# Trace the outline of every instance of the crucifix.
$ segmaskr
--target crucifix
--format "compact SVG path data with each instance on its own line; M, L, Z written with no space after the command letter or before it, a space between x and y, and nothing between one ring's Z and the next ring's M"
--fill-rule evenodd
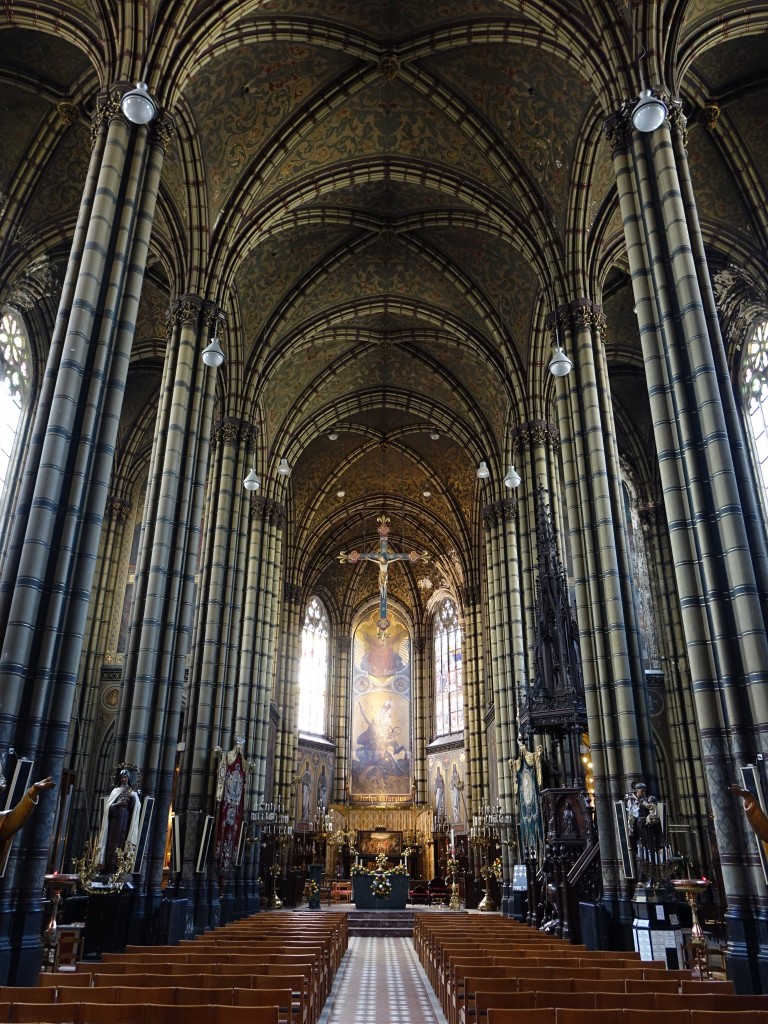
M361 561L372 561L378 564L379 569L380 616L377 624L378 632L378 639L382 641L388 636L387 631L390 623L387 617L387 593L388 571L391 562L399 561L420 562L427 563L430 557L425 550L420 554L414 550L406 553L395 553L389 549L390 519L385 514L376 518L380 525L376 528L380 538L378 550L370 552L361 553L354 550L348 553L343 550L338 556L340 563L357 563Z

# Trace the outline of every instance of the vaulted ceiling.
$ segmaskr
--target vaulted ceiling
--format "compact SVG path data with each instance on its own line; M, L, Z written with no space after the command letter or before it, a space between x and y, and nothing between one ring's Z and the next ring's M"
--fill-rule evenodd
M471 581L482 503L501 498L514 428L531 420L555 421L545 316L557 305L584 295L603 304L608 320L607 345L620 446L641 475L652 475L653 443L610 151L601 137L602 122L639 90L636 55L643 40L646 74L680 98L689 121L689 159L705 239L713 260L738 264L753 280L766 281L766 122L768 4L689 0L624 4L619 0L272 0L13 3L0 11L0 297L55 306L90 156L89 122L99 93L143 75L177 127L165 160L115 473L136 480L148 463L169 303L187 292L217 302L227 316L216 413L258 426L257 465L269 495L288 501L295 581L318 587L341 604L350 576L333 555L374 535L376 514L390 513L395 543L441 553L432 575L455 589ZM414 571L394 577L392 588L411 609L423 602ZM274 473L282 455L294 466L287 491ZM480 458L489 462L491 481L481 485L474 474ZM40 368L47 339L38 333L36 354ZM359 592L375 591L374 572Z

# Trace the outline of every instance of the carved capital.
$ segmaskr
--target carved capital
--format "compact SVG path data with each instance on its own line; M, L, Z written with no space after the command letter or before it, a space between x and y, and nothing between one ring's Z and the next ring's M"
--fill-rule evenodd
M559 430L554 426L544 421L529 421L528 423L522 424L512 432L512 450L515 455L528 447L532 448L541 447L550 448L556 452L560 447L560 437Z
M688 137L687 120L679 103L675 103L670 106L668 117L672 133L678 135L681 139L683 146L687 146Z
M719 120L721 113L721 109L718 104L714 102L710 102L705 106L701 112L700 121L705 130L709 132L713 131Z
M350 653L352 646L352 638L349 636L339 636L336 641L337 650L341 653Z
M161 147L164 153L166 153L176 132L175 125L171 118L168 115L164 114L155 119L150 126L150 136L153 142L157 142Z
M179 300L173 304L169 313L167 322L169 331L179 326L197 325L200 316L202 305L201 300L186 295L183 299Z
M302 593L301 589L298 585L290 583L284 583L283 593L284 601L290 604L300 604Z
M286 507L281 503L265 497L252 494L250 501L250 514L252 519L260 519L265 523L271 524L278 529L282 529L286 520Z
M627 109L622 109L614 114L605 121L603 127L603 135L609 147L612 157L616 152L629 150L630 128L631 124Z
M480 601L481 591L479 584L464 585L460 590L460 595L463 607L465 608L477 605Z
M91 124L91 138L92 146L96 144L97 139L103 126L113 120L122 116L120 103L122 96L120 89L115 89L110 94L99 97Z
M130 503L121 499L113 498L109 498L106 504L105 511L108 517L122 522L126 522L129 516L131 509Z
M56 112L60 122L66 129L77 121L79 117L79 112L76 105L68 101L60 101L56 106Z
M427 638L423 636L417 636L413 638L413 642L414 650L421 654L425 651L427 644Z

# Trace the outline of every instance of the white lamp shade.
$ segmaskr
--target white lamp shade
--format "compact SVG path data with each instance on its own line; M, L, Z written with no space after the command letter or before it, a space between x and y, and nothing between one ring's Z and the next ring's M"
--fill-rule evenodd
M225 358L223 350L219 342L218 338L214 337L208 346L203 350L202 355L203 362L208 366L217 367L222 365Z
M479 464L476 474L478 479L483 480L490 478L490 472L487 466L486 461L482 460Z
M134 124L145 125L152 121L158 111L155 102L149 94L147 85L143 82L138 82L135 88L125 93L121 100L121 109L125 117Z
M504 483L507 488L514 489L520 486L521 482L521 478L515 469L513 464L510 464L508 471L504 479Z
M277 471L278 474L286 478L290 477L292 470L287 460L284 456L280 461Z
M653 95L650 89L643 89L640 93L639 99L631 115L632 124L637 130L646 133L653 132L662 125L667 115L667 108L665 103L659 98Z
M333 441L337 440L339 435L338 434L335 430L331 430L328 435L329 440Z
M431 440L435 441L439 439L440 438L440 434L436 431L431 431L430 436Z
M564 352L561 345L553 345L553 354L549 364L549 369L553 376L558 377L564 377L568 375L572 368L573 364L569 357Z
M254 468L250 470L243 482L244 488L249 491L255 491L259 489L261 483L260 479L256 473Z

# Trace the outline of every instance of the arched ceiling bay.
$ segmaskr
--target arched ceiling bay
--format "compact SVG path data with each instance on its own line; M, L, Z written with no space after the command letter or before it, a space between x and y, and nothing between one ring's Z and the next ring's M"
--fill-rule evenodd
M89 159L88 124L99 89L135 76L146 64L150 88L167 101L179 132L167 149L121 432L122 450L147 452L147 408L162 382L156 353L164 307L209 279L228 320L224 340L230 365L221 372L217 412L259 425L257 460L267 493L287 500L296 583L321 588L341 609L376 594L375 573L337 564L338 549L375 538L375 515L390 513L394 539L435 553L432 588L471 585L483 503L507 496L501 480L511 455L511 432L531 418L556 423L543 318L556 303L582 297L564 269L575 251L598 269L607 292L583 297L606 303L608 359L621 448L652 461L646 397L610 149L583 158L599 123L636 92L640 82L615 80L635 47L628 21L641 5L603 0L221 0L129 0L117 6L104 0L15 0L0 12L0 215L0 244L18 276L20 251L39 261L72 236ZM752 243L751 273L765 263L766 155L766 75L763 3L722 4L712 0L657 0L657 23L675 25L677 53L663 55L659 66L682 69L681 100L690 124L689 161L707 247L726 256ZM423 570L393 571L392 593L416 614L425 610L431 588L417 586ZM273 480L278 458L289 455L294 475L282 490ZM491 483L480 485L475 474L480 458L491 467ZM719 120L704 117L705 105L719 104Z

